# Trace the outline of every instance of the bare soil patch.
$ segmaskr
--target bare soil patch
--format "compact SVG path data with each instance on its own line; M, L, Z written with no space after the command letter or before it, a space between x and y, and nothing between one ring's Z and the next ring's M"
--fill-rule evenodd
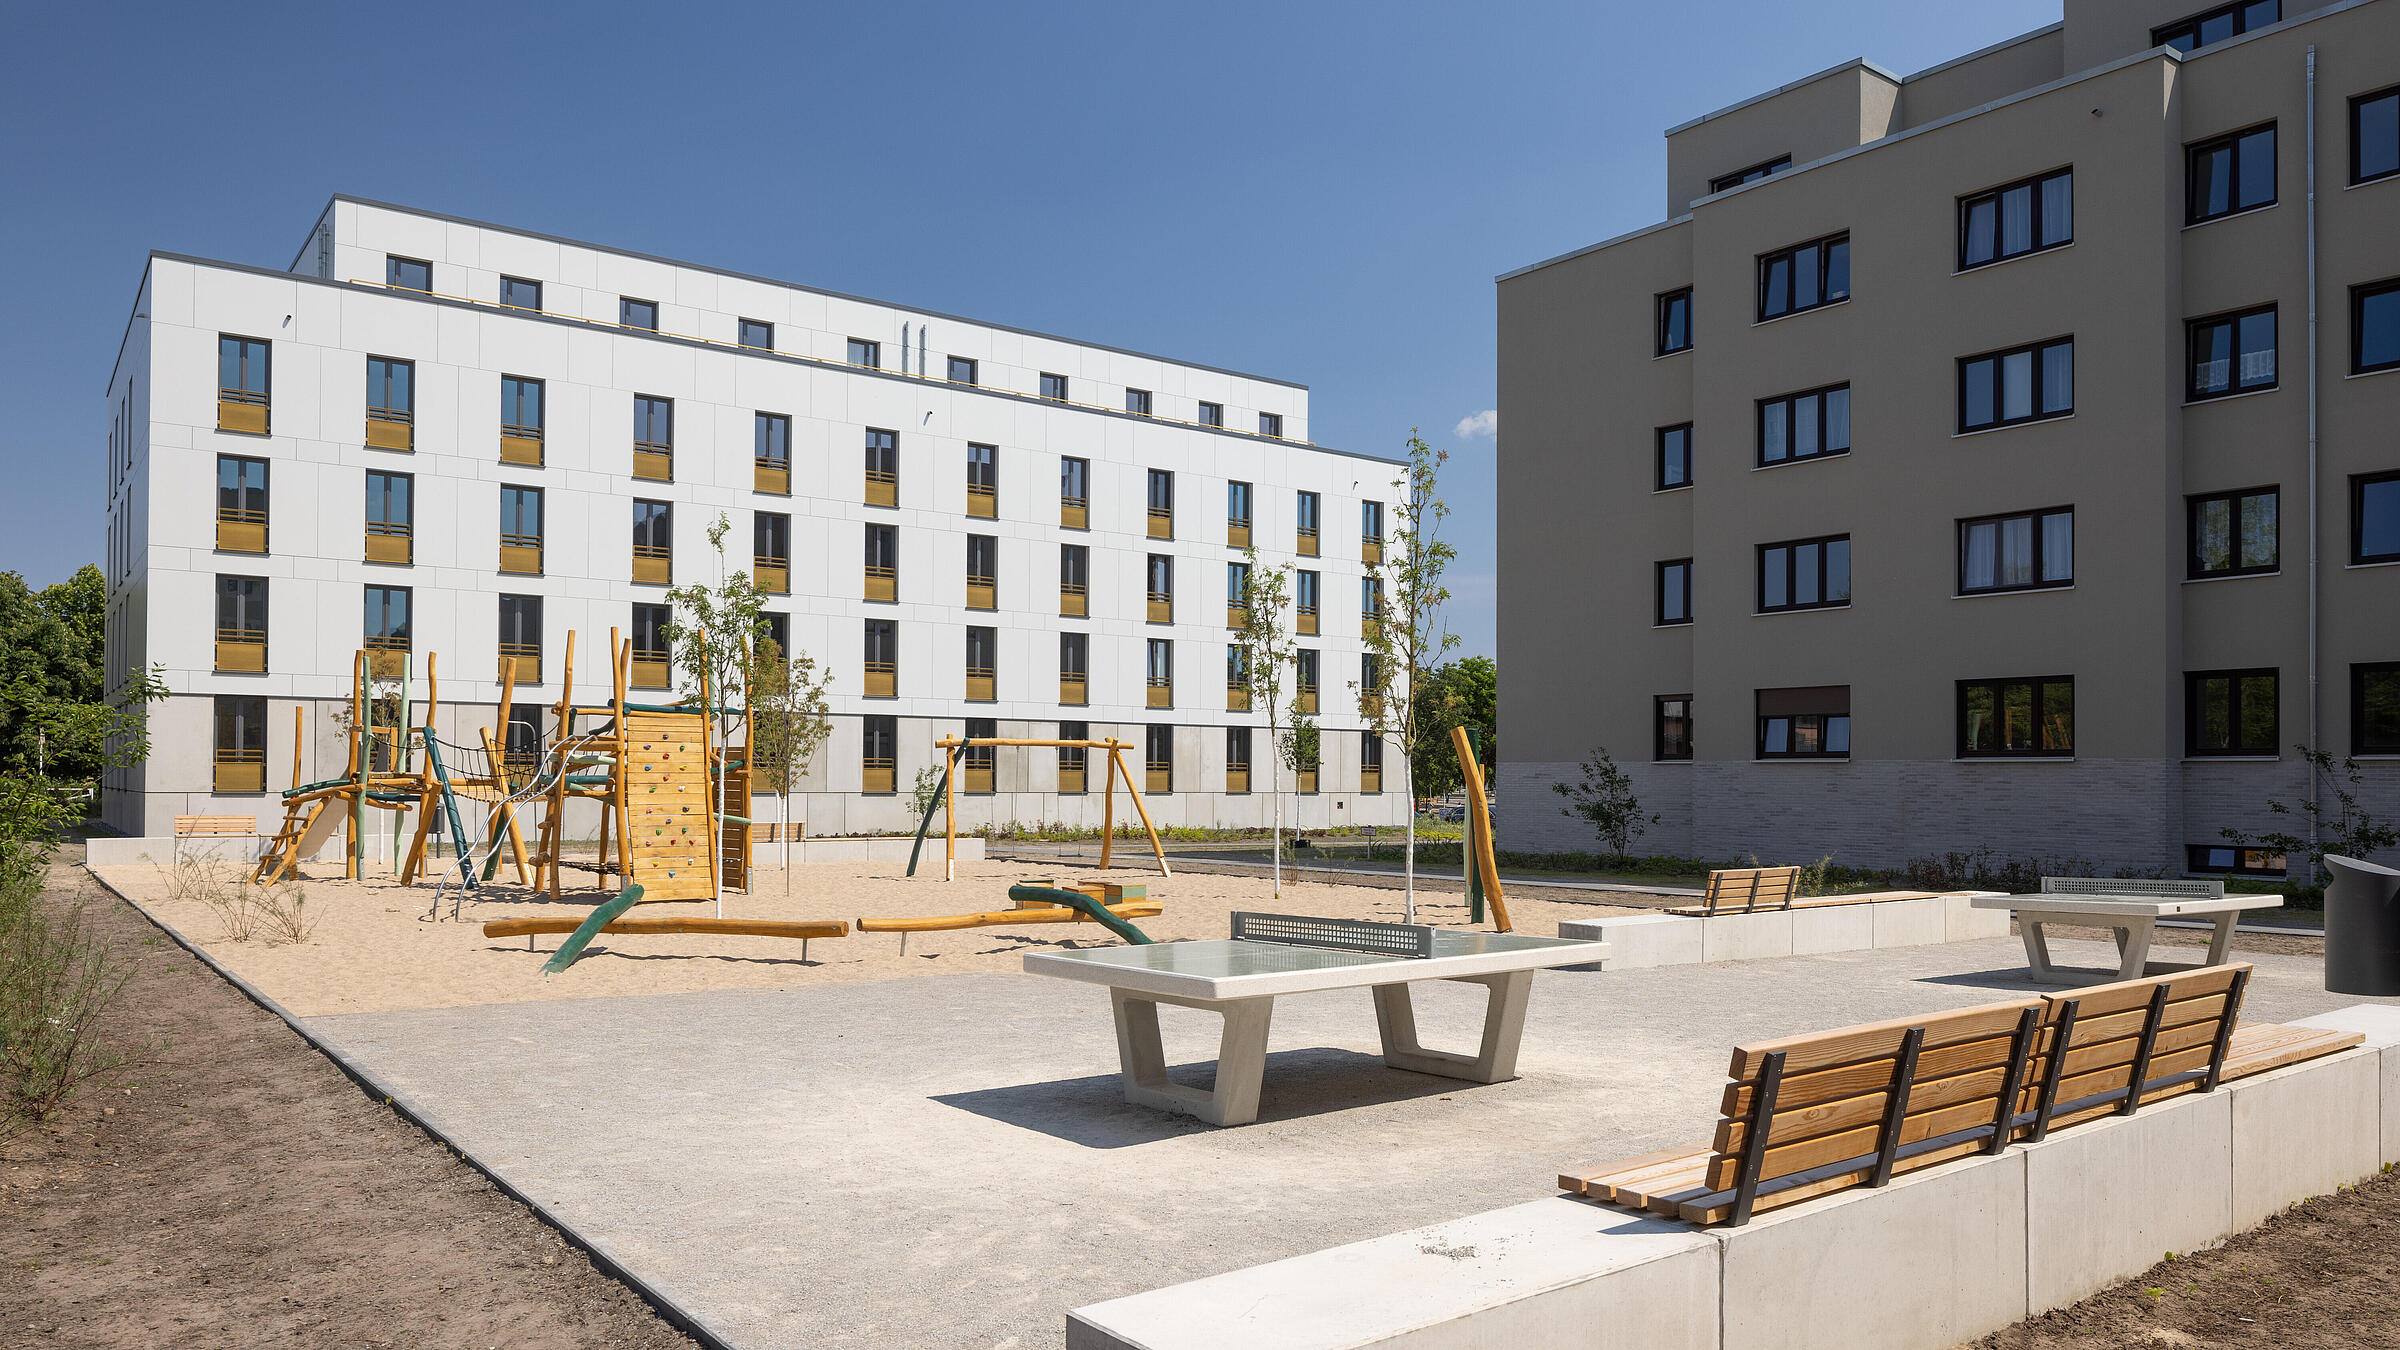
M2400 1175L2387 1173L2340 1192L2301 1203L2212 1250L2177 1257L2069 1308L2054 1311L1970 1343L1971 1350L2141 1350L2190 1347L2273 1347L2277 1350L2343 1350L2400 1346Z
M132 959L133 973L107 1035L135 1058L120 1080L82 1095L46 1127L0 1146L0 1347L306 1346L667 1350L694 1344L466 1163L363 1092L306 1043L119 902L99 896L87 920Z

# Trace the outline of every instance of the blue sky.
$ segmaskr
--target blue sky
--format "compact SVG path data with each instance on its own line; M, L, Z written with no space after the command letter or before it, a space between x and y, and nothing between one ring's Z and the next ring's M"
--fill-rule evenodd
M1468 651L1491 651L1495 436L1459 424L1494 405L1493 275L1661 218L1664 127L1858 55L1905 74L2058 18L2058 1L1612 4L1322 4L813 5L5 6L0 14L0 289L11 321L0 326L0 457L11 484L0 566L44 585L103 555L104 389L145 253L151 248L284 267L329 195L347 192L1289 379L1310 384L1317 442L1396 455L1413 425L1456 453L1445 478L1456 545L1454 621Z

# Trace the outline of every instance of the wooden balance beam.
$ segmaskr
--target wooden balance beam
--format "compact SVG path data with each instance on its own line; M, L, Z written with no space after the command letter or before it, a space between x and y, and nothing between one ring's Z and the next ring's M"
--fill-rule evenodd
M907 932L943 931L1026 924L1094 922L1090 916L1079 910L1058 907L1015 909L997 912L903 918L859 918L855 925L860 932ZM1156 917L1163 913L1163 905L1154 901L1128 901L1105 907L1111 915L1126 919Z
M695 917L648 917L615 919L598 931L620 934L686 934L814 939L848 936L850 926L843 920L781 921ZM486 922L481 930L486 937L507 937L573 933L582 926L588 916L503 918Z

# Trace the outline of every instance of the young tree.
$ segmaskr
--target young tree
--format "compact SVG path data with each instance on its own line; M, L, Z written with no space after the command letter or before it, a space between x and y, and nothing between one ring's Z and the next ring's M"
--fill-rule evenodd
M1451 727L1464 726L1482 732L1479 756L1488 783L1495 778L1498 759L1496 737L1496 664L1489 656L1467 656L1424 673L1417 693L1413 719L1419 724L1418 751L1411 766L1418 794L1437 798L1463 789L1464 776L1448 737Z
M761 627L765 595L754 586L747 568L727 573L724 541L732 526L722 512L705 533L716 556L717 587L695 584L671 589L665 594L672 607L665 631L674 664L688 679L683 701L699 706L704 690L717 712L721 744L732 728L733 711L747 698L746 682L751 663L750 639Z
M1288 562L1269 567L1261 562L1254 544L1243 549L1247 588L1244 622L1234 645L1241 654L1241 669L1252 712L1264 712L1269 742L1269 793L1271 809L1271 842L1274 897L1280 899L1281 867L1281 792L1276 767L1281 758L1279 736L1285 691L1286 668L1295 660L1295 645L1287 620L1291 567Z
M1628 775L1616 765L1604 747L1595 746L1589 759L1582 763L1580 783L1552 782L1552 790L1570 801L1560 814L1587 821L1615 856L1626 857L1633 841L1661 818L1655 814L1644 816Z
M787 658L762 624L751 645L751 659L745 675L750 721L750 764L777 796L783 836L782 861L786 894L791 886L792 817L788 799L795 781L805 774L831 730L830 709L825 693L834 678L830 669L820 671L814 659L804 654Z
M2254 836L2231 828L2221 829L2221 836L2235 845L2270 847L2306 864L2306 883L2323 887L2332 875L2324 860L2328 853L2363 859L2378 850L2400 847L2400 825L2377 818L2359 799L2365 776L2353 757L2346 755L2340 760L2338 774L2332 753L2297 743L2294 747L2311 768L2311 778L2318 786L2316 795L2301 799L2295 807L2270 798L2268 810L2277 816L2304 816L2311 822L2306 834L2284 829Z
M1450 511L1438 492L1438 473L1449 454L1432 449L1412 428L1404 476L1393 485L1399 490L1384 561L1367 569L1369 588L1383 587L1381 603L1365 617L1367 660L1356 688L1361 716L1380 741L1397 741L1401 754L1407 817L1404 851L1405 919L1415 921L1414 858L1416 811L1416 758L1427 746L1428 726L1416 716L1422 680L1460 640L1448 627L1442 608L1451 595L1441 580L1456 551L1441 535L1441 524Z

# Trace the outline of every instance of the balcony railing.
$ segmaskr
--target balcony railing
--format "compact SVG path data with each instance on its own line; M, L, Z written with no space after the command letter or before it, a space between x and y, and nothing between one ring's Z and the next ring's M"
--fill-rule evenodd
M1247 548L1252 543L1251 522L1248 518L1229 519L1227 529L1229 546L1240 548Z
M664 585L671 584L672 563L670 547L635 543L632 547L632 578L635 583Z
M1173 521L1172 512L1170 508L1150 507L1147 512L1147 533L1149 538L1158 539L1173 539Z
M1057 771L1059 793L1080 794L1086 791L1086 767L1080 763L1073 764L1061 763Z
M1229 604L1226 609L1226 627L1230 630L1241 630L1246 628L1248 619L1248 606Z
M1060 502L1060 523L1063 528L1088 529L1089 525L1088 501L1087 497L1062 495Z
M264 673L266 669L267 635L264 629L220 629L216 631L215 654L215 670L221 672Z
M380 679L398 678L406 674L410 653L409 638L377 635L367 635L362 640L362 646L367 650L369 676Z
M1297 776L1298 780L1297 791L1303 794L1315 794L1319 789L1318 785L1319 771L1313 767L1299 770Z
M1320 632L1319 609L1315 606L1298 606L1296 610L1296 632L1300 635L1316 635Z
M896 662L866 661L864 665L864 696L872 698L897 698Z
M1375 612L1363 612L1361 616L1361 634L1364 639L1370 642L1377 640L1380 635L1382 622L1381 615Z
M365 431L365 444L371 448L405 451L413 450L413 412L406 410L368 407Z
M971 759L963 765L962 791L969 795L991 795L994 790L994 769L989 762L978 763Z
M264 750L218 749L213 752L213 791L220 793L256 793L265 791Z
M1085 705L1088 700L1087 675L1080 673L1061 672L1059 679L1059 701L1062 705L1077 706Z
M1060 583L1060 615L1064 617L1088 617L1088 600L1087 587L1079 583Z
M539 468L544 462L544 437L542 427L529 427L503 423L500 430L499 460L503 463Z
M1147 591L1147 621L1154 623L1172 623L1172 597L1170 592Z
M543 554L541 535L514 534L503 532L500 537L499 560L499 571L506 574L539 575L543 572Z
M1304 687L1297 692L1298 712L1315 716L1318 712L1319 701L1317 687Z
M670 653L663 651L648 651L637 649L631 654L629 680L630 687L646 689L664 689L670 686L672 675Z
M669 444L635 441L633 447L632 476L637 479L665 482L673 479L673 447Z
M967 487L967 514L971 517L997 519L996 487L988 484L969 483Z
M1360 792L1369 794L1380 793L1382 789L1382 769L1378 766L1364 766L1360 772Z
M216 547L219 551L258 554L267 553L267 512L221 507L217 510Z
M1252 703L1252 694L1247 682L1229 681L1226 692L1226 707L1228 711L1245 712L1250 710Z
M897 507L897 471L868 468L865 472L864 501L868 506Z
M1378 565L1384 560L1384 540L1380 536L1362 535L1361 544L1362 561L1368 565Z
M1225 789L1227 793L1241 794L1250 792L1250 770L1247 765L1229 764L1225 773Z
M1145 792L1149 794L1169 794L1173 791L1171 761L1145 761Z
M996 702L996 676L993 668L969 666L966 670L966 685L965 700L972 702Z
M866 757L862 759L862 792L874 794L891 794L896 792L896 762L889 758Z
M265 435L269 428L269 402L265 392L219 387L217 430Z
M1316 526L1301 525L1297 530L1296 552L1302 556L1314 557L1319 555L1320 549L1319 531Z
M757 589L768 594L784 595L790 593L789 560L785 557L754 555L753 578Z
M538 684L542 682L542 651L539 643L518 643L500 642L498 646L502 679L512 678L518 684ZM513 673L508 664L514 659Z
M1380 722L1383 716L1384 698L1379 694L1365 694L1358 699L1361 718L1370 723Z
M1149 676L1146 680L1146 707L1154 709L1172 708L1172 677Z
M989 576L978 576L971 574L966 579L966 607L971 609L992 610L997 608L996 588L996 578Z
M870 601L897 602L897 577L896 568L870 565L865 568L864 587L864 598Z
M413 525L408 522L369 521L366 525L363 547L363 560L370 563L407 565L413 562Z

